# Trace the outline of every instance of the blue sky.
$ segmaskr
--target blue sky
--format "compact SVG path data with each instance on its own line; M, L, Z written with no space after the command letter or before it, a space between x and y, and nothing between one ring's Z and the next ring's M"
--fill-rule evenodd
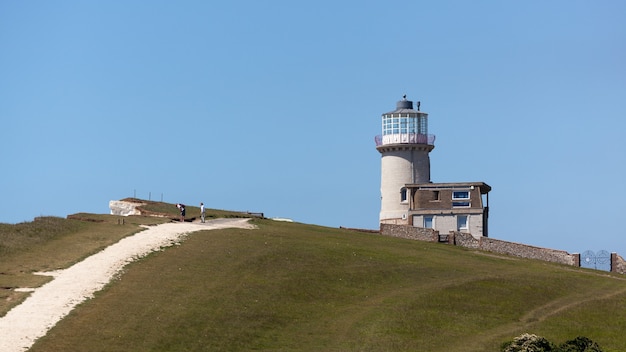
M377 228L380 205L380 157L373 140L381 129L381 114L393 110L404 93L429 113L429 132L438 136L430 156L432 182L484 181L493 188L490 194L490 237L576 252L604 249L626 255L625 203L626 139L626 1L313 1L8 1L0 2L0 159L4 169L0 176L0 222L17 223L42 215L64 216L78 212L108 213L108 201L130 197L205 205L211 208L263 212L269 217L288 217L300 222L336 227Z

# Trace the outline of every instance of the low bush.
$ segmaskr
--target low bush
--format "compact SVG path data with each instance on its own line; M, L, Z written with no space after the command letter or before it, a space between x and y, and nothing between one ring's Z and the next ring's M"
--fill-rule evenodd
M570 340L561 345L557 351L560 352L603 352L599 345L588 338L579 336L572 340Z
M501 351L504 352L602 352L602 350L597 343L586 337L577 337L562 344L557 346L547 340L546 338L532 334L525 333L515 338L511 341L503 344Z
M539 352L554 351L553 346L548 340L543 337L532 334L525 333L513 339L514 340L504 344L502 351L505 352Z

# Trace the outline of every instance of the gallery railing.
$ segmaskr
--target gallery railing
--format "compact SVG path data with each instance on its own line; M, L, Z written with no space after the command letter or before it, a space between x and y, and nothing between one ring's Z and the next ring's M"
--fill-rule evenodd
M429 134L407 133L397 134L379 135L375 136L375 140L376 146L384 145L389 144L421 144L434 145L435 135Z

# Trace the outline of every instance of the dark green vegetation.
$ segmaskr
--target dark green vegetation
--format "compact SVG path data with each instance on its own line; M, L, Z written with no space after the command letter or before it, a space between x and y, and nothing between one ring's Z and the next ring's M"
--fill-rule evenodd
M527 352L531 351L536 352L603 352L602 348L595 342L588 338L579 336L574 339L570 340L558 345L554 344L543 337L532 334L524 334L517 337L511 341L503 344L501 351L504 352Z
M194 232L182 244L154 254L129 265L121 278L80 306L35 344L31 351L351 351L497 351L503 343L528 331L559 343L583 335L598 343L606 351L626 351L626 281L624 277L601 272L472 251L442 244L405 240L358 232L254 218L257 230L229 229ZM128 217L125 225L116 225L117 217L85 215L81 218L98 217L102 223L57 219L62 227L68 227L67 240L80 233L99 232L99 226L107 226L113 238L116 229L128 227L129 233L137 229L130 222L148 221L153 218ZM43 239L13 256L26 256L55 239ZM46 254L49 260L56 256L55 252Z

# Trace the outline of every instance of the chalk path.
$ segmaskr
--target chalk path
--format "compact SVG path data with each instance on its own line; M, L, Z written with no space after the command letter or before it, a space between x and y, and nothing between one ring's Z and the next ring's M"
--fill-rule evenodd
M5 316L0 318L0 352L26 352L38 338L45 336L48 331L77 305L90 298L114 278L127 264L152 252L181 242L188 233L203 230L230 228L255 228L245 219L216 219L201 223L168 223L150 227L134 235L127 237L78 263L66 269L38 274L54 276L53 280L38 288L23 302L8 312Z

